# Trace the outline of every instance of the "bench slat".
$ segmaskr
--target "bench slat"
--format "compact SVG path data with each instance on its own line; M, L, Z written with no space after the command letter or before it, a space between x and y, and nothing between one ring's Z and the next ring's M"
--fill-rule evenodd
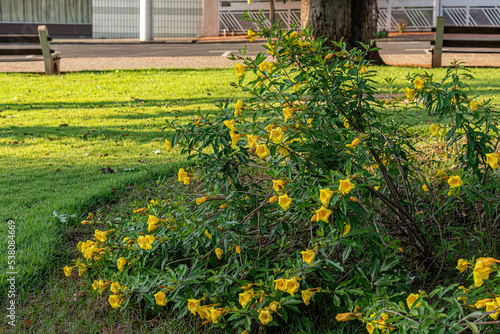
M500 40L448 40L444 39L443 42L443 47L451 47L472 48L500 48ZM431 41L431 45L435 45L435 41Z
M4 56L21 55L43 55L42 51L40 48L36 49L22 48L24 49L0 49L0 56ZM51 53L54 53L54 50L51 50Z
M40 41L39 36L37 35L0 35L0 43L39 43Z
M480 27L474 26L445 26L444 29L444 34L499 34L500 36L500 27L490 27L478 26ZM436 31L436 27L432 27L432 32Z

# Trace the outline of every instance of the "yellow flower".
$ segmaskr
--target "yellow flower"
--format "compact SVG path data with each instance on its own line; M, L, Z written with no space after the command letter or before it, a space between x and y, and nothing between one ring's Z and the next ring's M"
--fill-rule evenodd
M209 307L208 305L203 306L197 305L196 309L196 313L197 311L199 315L202 320L204 319L208 319L210 318Z
M241 113L241 112L243 109L243 104L242 100L237 100L234 113L234 117L238 117Z
M373 334L375 328L374 323L375 322L369 322L368 324L367 322L366 328L369 334Z
M469 105L469 106L472 112L473 111L477 111L480 104L475 100L472 100Z
M406 98L410 101L412 101L414 99L415 93L415 89L411 89L408 87L406 87Z
M413 305L415 302L420 296L419 294L415 294L411 293L407 298L406 301L409 309L411 310ZM415 307L418 307L422 305L420 302L416 304Z
M337 321L342 322L346 322L353 319L361 316L361 314L353 313L347 312L349 313L341 313L337 314L336 319ZM356 310L355 311L356 313Z
M261 310L260 312L259 319L262 324L262 325L266 325L270 323L273 319L272 315L271 315L270 311L266 310Z
M475 308L480 309L486 307L486 304L490 302L494 301L494 299L479 299L474 306Z
M170 153L172 148L172 144L169 140L165 140L167 153Z
M273 189L277 192L279 193L284 189L285 183L286 185L285 181L281 180L273 180Z
M204 299L188 299L188 311L192 313L194 315L196 315L198 307L200 306L200 302Z
M345 223L343 224L345 224L344 229L343 235L341 236L344 236L350 232L351 228L351 226L349 224Z
M217 247L215 250L216 255L219 260L221 260L223 254L223 250L221 248Z
M273 196L269 199L269 203L275 203L277 200L278 202L279 196Z
M316 221L323 221L326 223L328 223L328 219L332 212L332 211L328 209L324 206L323 205L320 209L315 211L316 213Z
M273 41L272 43L268 42L266 44L267 53L271 54L272 55L276 54L276 49L275 44Z
M244 291L245 292L239 294L239 302L242 306L244 309L246 306L251 300L255 295L253 289L251 289Z
M225 120L227 121L223 121L223 124L227 127L232 131L236 132L237 130L237 129L234 125L236 121L237 120Z
M498 163L500 156L500 152L495 152L497 153L486 154L487 160L487 162L493 170L498 168Z
M346 147L353 149L358 145L359 145L360 141L360 139L359 138L355 138L352 142L351 144L346 144Z
M75 267L65 266L63 269L66 277L67 275L68 277L72 275L72 269Z
M94 236L99 242L104 243L107 239L107 232L105 231L101 231L97 229L96 228L94 235Z
M123 271L124 265L128 262L122 257L120 257L117 261L117 266L119 270L119 271Z
M343 194L347 194L355 187L353 183L351 182L349 178L348 178L344 180L340 180L339 190L342 191Z
M285 292L286 292L287 288L286 287L286 280L282 278L283 279L274 280L275 286L275 290L279 290Z
M85 225L86 224L90 222L89 220L83 220L85 221L81 221L81 224ZM135 211L134 212L135 214Z
M482 258L478 258L473 271L474 283L476 287L479 287L483 285L483 281L489 278L489 274L490 274L492 270L491 266L495 267L496 263L500 263L500 261L493 258L488 258L480 257Z
M196 204L199 205L205 202L208 198L206 196L196 199Z
M460 187L463 183L463 182L460 177L461 176L451 176L448 180L448 184L449 184L451 188L455 188Z
M79 277L82 277L83 273L87 271L88 268L87 267L84 263L80 263L79 265L78 272Z
M235 250L239 255L240 253L240 248L241 247L237 246L236 245Z
M305 290L303 290L301 291L302 297L303 300L305 305L308 306L310 304L310 300L314 294L316 292L309 289Z
M212 239L212 234L209 233L208 230L205 230L204 234L210 239Z
M137 240L140 248L147 250L152 249L152 245L151 244L155 241L155 237L152 235L146 235L144 236L139 236Z
M330 190L330 188L320 189L320 202L326 207L327 207L329 203L334 192L335 191Z
M220 207L219 205L219 209L226 209L229 205L229 203L224 203L226 204L222 204Z
M115 293L113 294L118 294L122 289L122 288L119 283L120 282L115 282L111 284L110 288L111 292Z
M156 224L161 220L153 215L149 215L148 222L147 221L148 227L148 231L150 232L155 230L159 227Z
M456 268L457 269L462 273L463 271L467 270L469 266L472 266L472 264L463 259L459 259L458 262L458 264Z
M222 315L222 313L221 309L217 309L214 307L213 306L210 310L210 315L211 321L215 324L219 323L218 322L218 318Z
M295 110L295 108L290 107L286 107L282 109L284 110L283 111L284 121L286 123L288 119L291 119Z
M257 146L257 141L259 137L253 134L249 135L247 135L248 143L249 147L252 148Z
M366 74L367 70L368 69L364 66L362 66L360 70L361 75L362 74Z
M271 130L269 138L272 141L277 144L279 144L283 141L284 135L283 131L281 127L274 128L276 129Z
M113 308L120 308L123 303L124 299L120 299L119 295L113 294L114 295L110 295L108 300L110 304Z
M189 179L190 181L189 173L185 172L186 171L182 168L180 168L178 172L178 181L180 182L184 182L185 185L189 185Z
M421 91L423 89L424 85L424 81L418 78L417 79L416 78L414 82L415 88L416 90Z
M379 192L380 186L374 186L374 188L377 192L378 190Z
M440 128L441 128L438 124L434 124L430 127L431 135L434 136L438 136Z
M306 251L301 251L300 254L302 254L302 261L309 264L309 265L313 266L313 261L315 256L314 249L310 250L306 249Z
M255 36L257 36L257 33L250 29L249 29L247 33L247 36L245 38L249 40L249 42L253 42L255 40Z
M232 147L235 148L237 144L237 143L239 140L243 135L241 134L235 134L235 132L234 131L230 131L230 135L232 142Z
M344 118L343 120L345 128L348 129L350 126L349 122L348 122L347 118Z
M279 308L281 307L279 302L275 301L273 301L273 303L272 301L268 307L268 309L272 310L273 312L277 313Z
M236 67L235 68L238 79L239 78L240 80L245 73L246 67L247 66L241 65L238 63L236 63Z
M323 58L326 60L327 60L333 57L334 53L330 53L328 54Z
M287 211L290 206L292 200L286 193L285 195L279 196L278 204L282 207L283 210Z
M239 334L249 334L248 330L245 329L244 331ZM253 0L248 0L251 1Z
M294 297L294 293L298 292L299 286L299 284L297 280L297 277L292 277L294 278L285 280L286 290L286 292L290 294L293 298Z
M167 302L166 297L166 296L165 292L159 291L154 295L156 304L161 306L165 306Z
M455 195L455 189L451 189L447 194L447 196L451 196Z
M456 104L457 101L455 95L451 101L451 104Z
M425 185L422 185L422 188L424 192L428 192L429 189L428 189L427 185L423 184Z
M488 315L494 320L497 320L500 314L500 309L498 309L500 305L500 297L496 297L496 300L488 303L486 305L486 312L491 312L496 309L498 310L494 313Z
M446 176L446 174L443 170L439 170L436 174L435 176L436 178L440 178Z
M98 290L98 293L101 294L106 289L107 285L101 280L97 281L96 279L92 285L92 286L94 290Z
M267 144L260 144L256 146L256 154L262 159L266 159L270 154L270 152L266 145Z

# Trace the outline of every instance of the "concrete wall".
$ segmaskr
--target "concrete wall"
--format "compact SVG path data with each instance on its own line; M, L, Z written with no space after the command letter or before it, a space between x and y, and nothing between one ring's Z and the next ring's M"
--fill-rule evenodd
M203 0L153 0L154 26L153 31L154 37L160 38L177 37L201 37L203 28ZM93 38L139 38L139 33L140 29L139 24L140 0L93 0Z

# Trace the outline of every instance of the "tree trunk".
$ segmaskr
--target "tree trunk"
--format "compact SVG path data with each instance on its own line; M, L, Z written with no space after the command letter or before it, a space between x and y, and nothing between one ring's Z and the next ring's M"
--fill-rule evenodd
M326 36L330 41L339 41L342 37L348 49L360 46L358 41L369 44L375 37L378 13L378 9L376 0L302 0L301 5L301 25L303 29L311 24L313 29L313 37ZM378 52L371 52L367 57L377 63L383 63ZM328 45L332 46L331 42Z
M272 26L275 22L275 0L269 0L270 4L270 22Z

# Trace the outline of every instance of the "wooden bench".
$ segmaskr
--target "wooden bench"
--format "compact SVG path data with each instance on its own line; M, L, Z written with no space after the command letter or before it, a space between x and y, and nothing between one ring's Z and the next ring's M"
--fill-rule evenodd
M500 49L500 27L486 27L470 26L466 27L460 26L444 26L444 17L437 17L437 22L436 27L431 29L435 34L435 38L430 44L435 46L431 49L432 57L432 67L442 67L442 52L452 52L448 50L443 50L443 47L468 48L476 49L477 48L496 48ZM455 52L464 52L471 53L482 52L475 50L473 51L452 51ZM445 36L448 34L455 34L461 36ZM467 35L477 35L475 36L469 36L467 39ZM489 37L488 40L484 38Z
M45 74L50 75L55 74L59 74L59 67L60 59L59 55L50 48L50 42L52 38L48 36L47 26L43 25L38 27L38 35L0 35L0 56L17 56L38 55L42 55L43 57L45 69ZM40 45L37 47L33 47L34 42ZM25 45L31 45L32 47L21 47Z

